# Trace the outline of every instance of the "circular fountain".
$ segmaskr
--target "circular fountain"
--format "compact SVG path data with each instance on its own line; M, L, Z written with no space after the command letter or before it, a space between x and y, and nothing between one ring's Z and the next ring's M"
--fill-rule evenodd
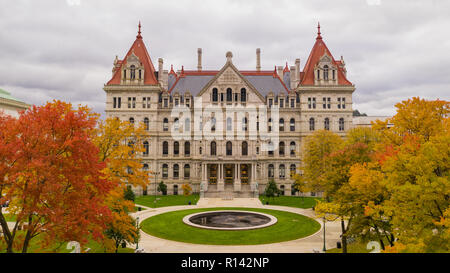
M277 222L277 218L268 214L250 211L230 210L221 210L219 211L212 211L196 213L188 215L183 218L183 222L188 225L200 228L220 230L244 230L262 228L270 226Z

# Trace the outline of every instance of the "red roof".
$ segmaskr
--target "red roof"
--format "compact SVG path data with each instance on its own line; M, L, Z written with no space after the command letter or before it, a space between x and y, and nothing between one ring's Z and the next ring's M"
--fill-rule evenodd
M316 41L312 49L301 75L301 80L300 85L314 85L314 67L318 63L320 59L325 53L332 58L332 63L335 64L338 69L338 85L352 85L352 83L346 78L342 69L337 61L336 61L324 42L321 35L320 30L320 25L319 28L318 35Z
M120 84L121 80L121 76L122 66L126 63L126 59L133 53L137 56L143 65L145 70L144 77L144 84L153 85L159 84L155 76L155 69L142 38L140 30L140 24L139 26L139 31L133 44L126 55L123 60L119 60L120 68L116 68L116 69L110 81L108 81L107 85L115 85Z

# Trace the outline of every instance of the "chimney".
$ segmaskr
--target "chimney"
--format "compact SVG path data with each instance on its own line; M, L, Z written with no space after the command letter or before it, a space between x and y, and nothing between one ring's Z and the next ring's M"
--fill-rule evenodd
M158 65L159 63L158 70L158 82L161 83L162 86L163 82L163 60L162 58L158 58Z
M277 66L277 73L280 78L283 79L283 66Z
M300 80L300 60L298 57L295 61L295 67L296 65L295 74L296 74L295 77L297 84Z
M202 69L202 48L198 48L197 53L198 51L198 63L197 67L198 71L201 71Z
M256 71L260 71L261 69L260 55L261 51L260 48L257 48L256 51Z

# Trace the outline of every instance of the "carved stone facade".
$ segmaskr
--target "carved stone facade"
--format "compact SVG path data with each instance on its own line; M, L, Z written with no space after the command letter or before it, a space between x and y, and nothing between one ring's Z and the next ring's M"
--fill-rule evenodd
M194 191L210 197L221 197L228 194L235 197L254 196L263 192L269 179L273 179L285 195L293 195L291 175L299 172L302 155L302 146L305 138L316 130L325 129L333 131L342 136L352 127L352 94L356 87L346 79L345 64L342 59L337 62L326 47L319 32L314 46L302 72L299 59L295 60L295 66L276 67L273 71L260 71L260 49L257 49L257 66L255 71L240 71L233 65L231 52L227 52L224 66L219 70L202 70L201 58L202 50L198 49L198 64L196 70L163 70L163 60L159 59L159 70L155 70L139 31L136 40L123 60L115 59L112 79L104 87L106 94L106 116L145 123L149 133L148 152L142 156L142 161L153 175L146 194L153 194L160 180L168 185L168 194L181 194L181 184L190 183ZM143 189L135 189L140 195Z

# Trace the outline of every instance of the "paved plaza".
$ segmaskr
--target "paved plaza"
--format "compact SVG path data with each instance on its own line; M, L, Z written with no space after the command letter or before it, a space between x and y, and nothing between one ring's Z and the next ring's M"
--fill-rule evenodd
M314 234L307 237L295 240L270 244L254 245L239 245L233 246L225 245L206 245L186 243L168 240L152 236L142 231L141 232L141 239L139 243L139 248L143 249L146 253L239 253L289 253L311 253L315 250L321 251L323 247L323 223L319 218L318 221L321 225L321 229ZM270 209L291 212L307 216L312 218L316 218L313 210L281 206L266 205L262 205L258 198L236 198L232 200L223 200L219 198L201 198L196 205L175 206L156 208L146 208L146 210L134 213L135 217L139 217L140 222L148 218L162 213L179 210L200 208L223 207L237 207L260 208ZM326 245L327 249L336 247L336 243L340 238L340 221L326 222Z

